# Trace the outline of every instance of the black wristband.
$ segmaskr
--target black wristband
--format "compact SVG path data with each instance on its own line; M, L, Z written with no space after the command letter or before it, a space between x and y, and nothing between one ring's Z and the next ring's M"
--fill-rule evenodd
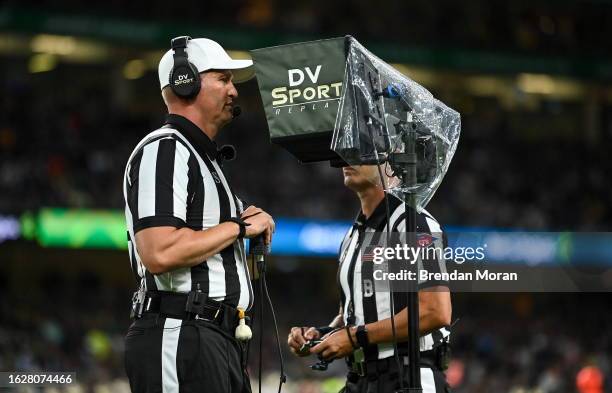
M345 328L346 332L352 347L354 348L352 349L357 349L358 347L354 341L351 335L351 331L350 330L351 326L349 325L348 324Z
M369 341L367 327L366 329L365 325L361 325L357 327L356 336L357 341L360 347L365 348L369 345Z
M250 225L241 219L236 217L230 217L228 218L223 220L222 223L227 222L233 222L239 225L239 233L237 238L242 240L245 236L246 232L246 227Z

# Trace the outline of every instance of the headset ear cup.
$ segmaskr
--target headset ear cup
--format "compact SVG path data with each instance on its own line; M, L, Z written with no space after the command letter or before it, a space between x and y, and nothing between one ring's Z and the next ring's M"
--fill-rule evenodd
M201 80L200 75L196 67L190 62L188 63L195 77L194 80L193 90L189 98L196 97L200 91L201 87Z
M175 64L169 75L169 81L172 91L178 96L182 98L194 98L199 92L201 87L200 76L195 66L189 62L182 64Z
M193 64L189 63L195 76L195 83L193 87L193 97L197 96L200 91L202 87L202 81L200 78L200 74L197 69Z
M200 76L197 68L188 59L187 48L188 42L192 39L188 36L182 36L171 39L171 46L174 51L173 58L174 63L169 75L169 84L173 92L179 97L188 99L197 96L200 90L201 86Z

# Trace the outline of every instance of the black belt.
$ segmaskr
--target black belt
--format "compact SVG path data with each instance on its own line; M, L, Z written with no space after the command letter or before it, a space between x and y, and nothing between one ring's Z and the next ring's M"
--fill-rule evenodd
M382 359L367 360L359 362L348 360L347 363L349 367L349 379L352 379L360 377L377 378L378 375L386 373L390 371L397 371L397 364L395 356ZM437 356L434 350L420 352L420 367L425 367L435 369L441 369L441 366L437 360ZM408 356L400 356L400 363L404 366L408 365Z
M238 324L239 318L237 309L221 302L210 299L203 295L201 300L194 299L194 292L186 293L180 293L164 291L147 291L144 298L143 304L142 313L156 313L163 317L187 320L201 320L215 323L233 336L234 330Z

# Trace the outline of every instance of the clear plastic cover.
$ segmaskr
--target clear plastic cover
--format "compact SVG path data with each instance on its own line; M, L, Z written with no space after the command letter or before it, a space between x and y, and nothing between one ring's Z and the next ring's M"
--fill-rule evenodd
M407 192L414 194L414 204L418 211L424 208L431 199L447 171L459 140L461 125L459 113L435 98L430 92L371 53L352 37L348 37L347 60L343 84L343 91L335 124L331 148L350 166L369 165L381 165L384 184L389 193L410 203Z

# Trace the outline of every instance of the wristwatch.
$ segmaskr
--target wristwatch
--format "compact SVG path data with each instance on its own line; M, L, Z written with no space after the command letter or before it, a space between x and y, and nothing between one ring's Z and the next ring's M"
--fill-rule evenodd
M365 325L362 325L358 326L355 334L358 343L361 348L365 348L370 345L369 344L368 333L367 329Z

